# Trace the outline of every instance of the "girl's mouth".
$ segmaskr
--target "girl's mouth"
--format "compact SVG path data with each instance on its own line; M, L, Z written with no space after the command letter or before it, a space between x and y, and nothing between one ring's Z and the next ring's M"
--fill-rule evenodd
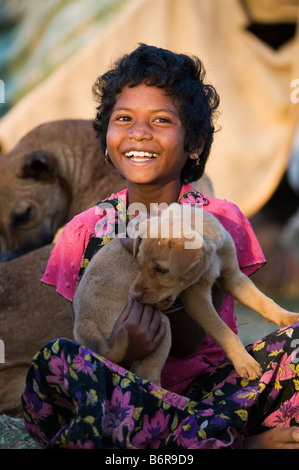
M132 150L134 151L125 152L125 154L124 155L131 160L136 162L140 162L149 160L154 159L158 157L158 154L144 151L140 151Z

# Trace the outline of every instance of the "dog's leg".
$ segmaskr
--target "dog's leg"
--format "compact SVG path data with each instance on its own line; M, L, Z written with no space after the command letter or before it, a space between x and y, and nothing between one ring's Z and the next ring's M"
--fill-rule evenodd
M167 316L161 313L162 318L163 317L166 327L166 332L164 337L162 341L156 350L151 354L139 362L138 366L135 373L139 376L148 380L156 385L161 386L161 371L168 356L170 350L171 344L171 331L170 324L169 320Z
M222 278L219 283L225 292L229 293L230 295L243 304L259 313L268 321L272 321L281 326L286 326L299 321L299 313L290 312L282 308L271 299L261 292L248 277L241 272L235 275L231 275L227 278Z
M235 252L235 248L228 238L225 248L225 252L222 250L221 256L222 260L222 267L221 276L218 282L223 290L240 302L259 313L268 321L272 321L281 326L288 325L299 321L299 313L290 312L282 308L271 299L261 292L249 278L245 274L240 271Z
M183 292L181 296L183 302L186 310L190 316L202 326L206 333L214 339L224 351L226 355L232 362L239 376L253 380L260 377L262 371L260 365L246 350L238 336L233 332L219 316L212 304L210 292L210 288L207 289L208 286L195 283Z
M80 344L101 355L105 355L108 349L108 344L101 332L98 331L97 325L95 321L91 318L85 319L80 319L77 311L73 309L74 315L74 327L73 332L75 340Z

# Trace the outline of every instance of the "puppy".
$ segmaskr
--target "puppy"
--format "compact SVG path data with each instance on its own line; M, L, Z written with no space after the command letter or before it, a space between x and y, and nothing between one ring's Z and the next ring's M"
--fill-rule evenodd
M113 348L109 348L108 343L113 326L125 304L129 293L141 302L155 305L162 311L171 306L179 295L186 311L222 348L240 376L252 380L261 376L261 367L248 353L239 339L218 315L212 304L211 297L212 286L217 282L220 288L242 303L257 311L269 321L273 321L279 325L287 325L298 321L299 314L286 311L258 290L249 278L240 271L233 239L216 218L199 207L195 207L173 204L160 214L149 218L140 217L128 226L128 233L133 239L133 257L124 247L119 239L112 240L93 257L78 287L74 300L74 336L76 340L114 362L120 362L124 357L128 341L125 329L120 329ZM169 352L171 344L171 335L169 321L166 314L162 313L166 326L167 333L156 351L141 361L136 370L136 374L160 385L160 374Z

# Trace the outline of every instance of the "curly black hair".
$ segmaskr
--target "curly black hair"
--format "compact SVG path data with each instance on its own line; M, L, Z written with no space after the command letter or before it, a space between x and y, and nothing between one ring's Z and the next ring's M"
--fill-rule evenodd
M189 158L183 168L181 175L181 182L186 183L198 180L202 176L211 147L215 130L214 123L215 112L219 104L219 97L215 89L212 85L204 83L206 73L203 64L197 57L174 53L168 50L144 44L140 44L133 52L124 55L118 59L113 67L97 79L93 86L93 94L99 105L94 122L94 128L104 153L106 148L106 136L110 118L118 95L126 86L133 87L144 84L161 88L171 97L178 110L182 122L186 130L185 145L185 150L193 154L201 146L204 138L204 146L198 164L193 160Z

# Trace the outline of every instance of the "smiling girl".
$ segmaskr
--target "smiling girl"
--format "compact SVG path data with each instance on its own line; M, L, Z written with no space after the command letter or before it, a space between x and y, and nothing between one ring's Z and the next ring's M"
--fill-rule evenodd
M65 339L55 340L42 348L32 361L22 399L26 426L30 435L43 447L93 448L159 448L286 447L299 448L299 439L296 426L299 420L298 374L291 348L292 339L298 338L298 325L293 325L269 336L251 347L250 352L261 364L265 373L258 380L249 382L237 376L232 365L226 361L222 351L187 314L180 302L172 306L169 313L173 339L172 347L162 373L162 389L128 371L133 362L141 359L157 348L166 332L156 306L145 305L129 297L111 335L111 345L119 327L124 326L130 336L129 346L123 364L116 365L80 345ZM126 208L135 203L143 204L149 212L152 203L202 204L203 209L214 214L233 237L241 270L249 276L265 263L262 251L247 219L234 204L198 193L188 184L202 176L212 143L214 131L213 119L220 100L214 88L205 82L205 72L200 59L141 44L134 52L120 58L113 68L99 78L93 88L99 104L94 126L107 162L111 163L126 180L127 188L105 200L111 209L102 211L101 204L78 215L66 226L55 246L42 281L56 287L57 291L72 303L77 285L94 253L105 246L113 236L111 227L117 228ZM214 287L213 303L222 319L237 333L232 299ZM115 259L116 276L118 267Z

